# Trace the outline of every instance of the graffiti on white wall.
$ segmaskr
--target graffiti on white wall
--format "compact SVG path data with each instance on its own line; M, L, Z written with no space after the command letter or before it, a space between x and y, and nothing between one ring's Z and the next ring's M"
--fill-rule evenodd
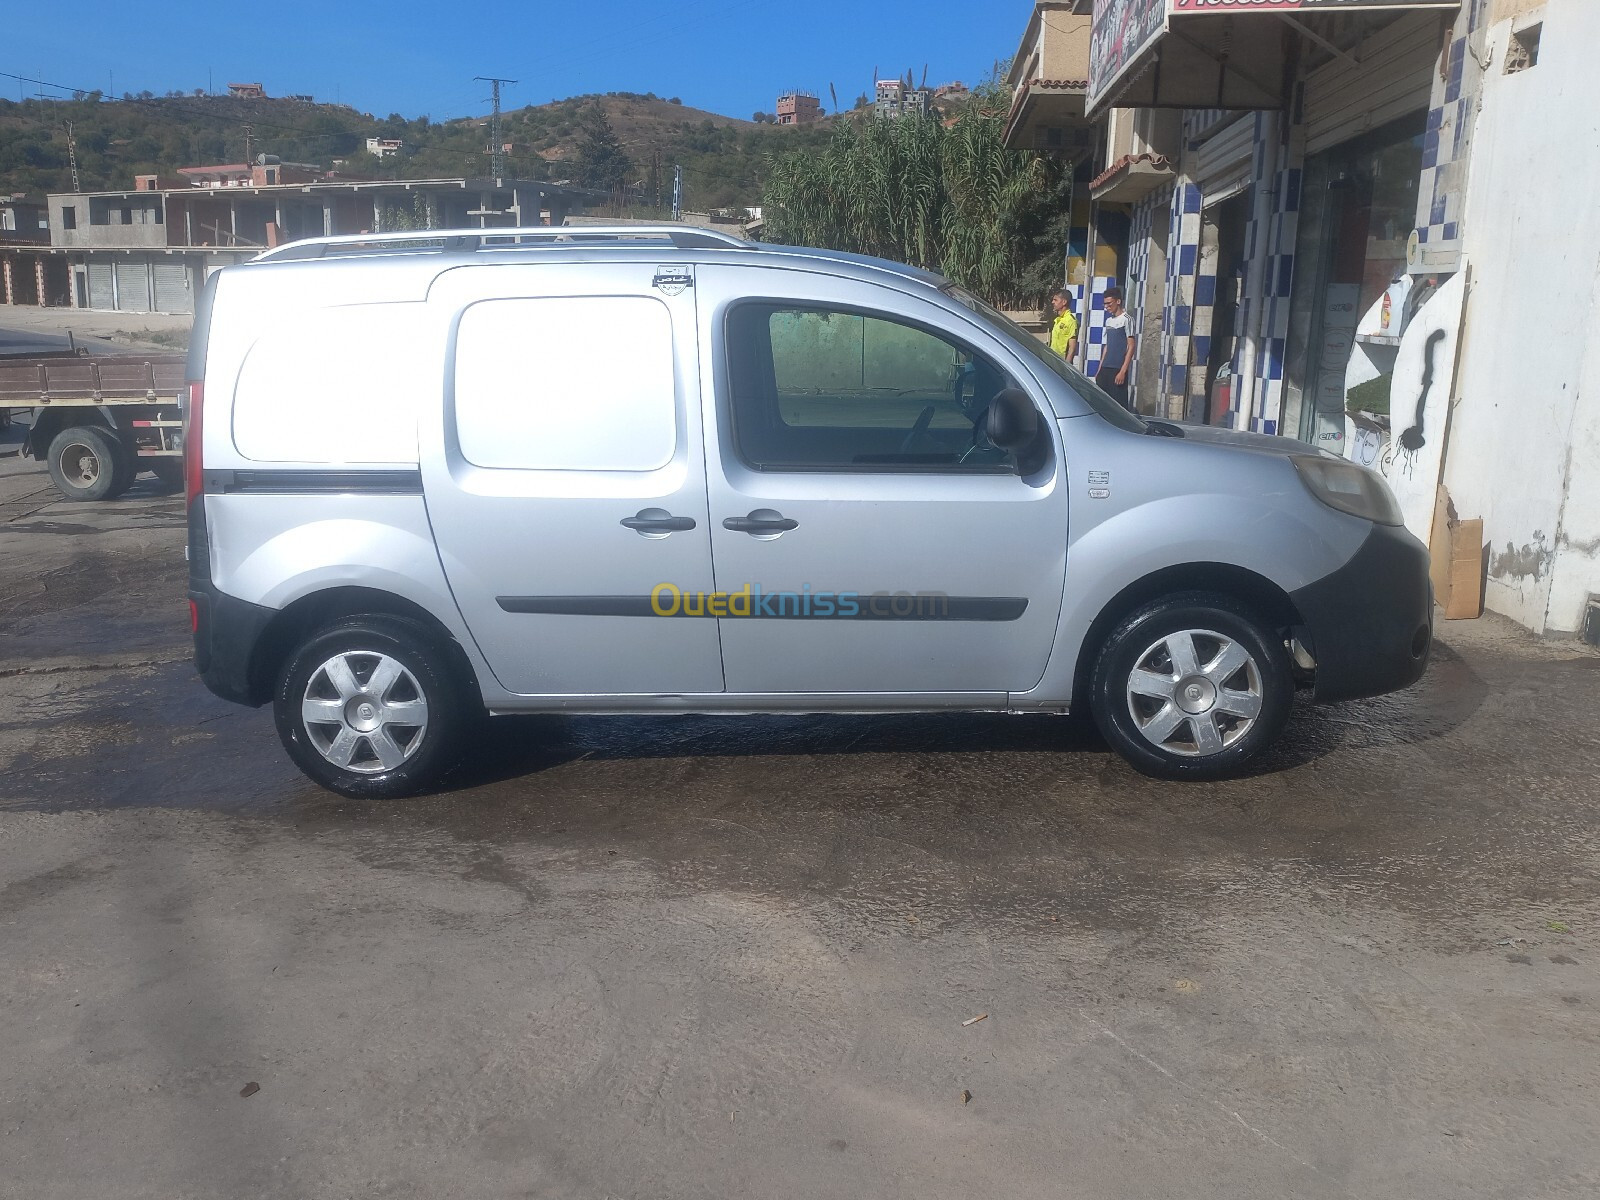
M1457 274L1442 285L1412 317L1400 342L1391 384L1390 435L1372 464L1384 475L1399 502L1408 529L1426 544L1430 537L1445 440L1445 428L1452 391L1465 288L1465 274ZM1351 457L1360 462L1372 454L1371 434L1363 430L1352 447Z

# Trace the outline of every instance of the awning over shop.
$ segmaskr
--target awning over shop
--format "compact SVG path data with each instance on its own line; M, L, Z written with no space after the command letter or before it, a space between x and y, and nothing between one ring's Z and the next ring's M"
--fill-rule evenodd
M1089 184L1092 199L1104 203L1133 203L1174 178L1175 172L1171 163L1162 155L1145 154L1124 156Z
M1015 149L1029 149L1058 154L1070 160L1086 156L1093 148L1092 129L1085 117L1086 80L1026 80L1018 87L1004 132L1005 145Z
M1431 9L1447 15L1459 8L1459 0L1094 0L1087 112L1092 117L1110 107L1277 109L1285 103L1290 50L1299 38L1336 55L1357 52L1363 32L1402 11Z

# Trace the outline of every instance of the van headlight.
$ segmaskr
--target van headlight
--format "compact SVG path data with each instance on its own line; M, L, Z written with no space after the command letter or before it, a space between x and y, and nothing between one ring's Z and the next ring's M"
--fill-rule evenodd
M1375 472L1344 460L1330 457L1292 456L1291 460L1302 482L1310 493L1324 504L1339 511L1383 525L1401 526L1404 522L1398 503L1386 482Z

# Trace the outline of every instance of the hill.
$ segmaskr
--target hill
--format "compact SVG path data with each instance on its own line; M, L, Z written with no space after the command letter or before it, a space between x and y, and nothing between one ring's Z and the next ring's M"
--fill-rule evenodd
M346 106L197 95L139 96L112 101L90 92L70 100L0 101L0 193L73 191L67 132L69 124L75 136L80 190L126 189L138 173L170 174L181 166L244 161L248 151L331 168L337 161L342 174L375 178L416 178L488 174L488 117L434 123L429 118L377 117ZM503 112L501 141L512 146L506 171L521 178L582 181L583 115L597 107L603 111L627 160L626 190L633 201L669 203L673 164L684 167L686 207L697 209L759 203L763 165L767 154L825 141L829 121L802 130L755 123L697 109L651 94L611 93L573 98ZM365 150L368 137L399 138L411 153L377 160Z

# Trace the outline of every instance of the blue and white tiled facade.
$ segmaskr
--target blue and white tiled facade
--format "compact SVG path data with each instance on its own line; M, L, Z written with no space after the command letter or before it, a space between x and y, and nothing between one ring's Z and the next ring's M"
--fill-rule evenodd
M1252 162L1252 187L1258 196L1265 187L1272 207L1255 206L1246 233L1246 259L1252 263L1265 256L1258 272L1247 273L1245 291L1241 301L1240 328L1260 330L1258 340L1239 339L1232 364L1235 397L1246 394L1252 397L1250 412L1243 416L1249 430L1271 434L1278 432L1281 420L1290 302L1303 175L1302 158L1291 137L1287 144L1283 140L1284 128L1276 113L1254 113L1256 126ZM1269 178L1268 165L1276 157L1278 168ZM1264 308L1264 314L1258 325L1254 316Z
M1199 261L1202 193L1194 183L1181 179L1172 186L1167 261L1167 277L1163 313L1160 367L1161 397L1157 411L1159 415L1177 417L1185 415L1196 286Z
M1284 112L1237 114L1220 109L1193 109L1182 117L1182 137L1187 148L1235 117L1254 123L1250 172L1250 216L1245 232L1245 272L1235 326L1239 332L1232 362L1232 425L1268 434L1282 432L1291 303L1298 241L1306 131ZM1203 213L1208 199L1190 171L1187 156L1179 158L1177 182L1157 196L1170 206L1160 344L1160 396L1138 398L1140 411L1191 419L1205 414L1205 370L1211 350L1211 324L1219 290L1211 254L1203 245ZM1456 21L1432 97L1419 181L1418 236L1422 258L1417 269L1456 270L1470 126L1478 89L1472 37L1488 13L1491 0L1466 0ZM1128 257L1129 296L1143 296L1153 224L1135 208Z
M1200 186L1180 172L1179 180L1135 205L1130 232L1127 280L1131 304L1146 294L1155 207L1166 203L1169 215L1159 357L1159 397L1135 397L1142 411L1172 417L1199 418L1205 411L1205 367L1211 352L1212 323L1219 287L1214 261L1202 249L1205 197ZM1260 432L1276 433L1281 419L1284 366L1300 196L1301 162L1284 147L1269 147L1269 140L1281 136L1277 113L1249 113L1241 119L1254 122L1252 197L1267 189L1273 203L1264 213L1254 205L1246 234L1246 261L1252 263L1263 253L1267 261L1247 274L1236 327L1253 328L1254 313L1264 305L1266 318L1258 340L1239 339L1232 364L1234 405L1243 394L1252 397L1250 412L1235 417L1235 423ZM1216 109L1185 114L1184 133L1204 133L1232 115ZM1269 179L1268 166L1276 161L1278 167Z
M1203 194L1192 155L1205 141L1236 120L1253 122L1243 277L1235 323L1230 425L1268 434L1283 432L1293 287L1296 273L1307 130L1294 106L1281 111L1186 110L1181 121L1182 141L1175 182L1132 205L1125 273L1130 308L1138 324L1148 297L1161 294L1160 344L1143 347L1139 357L1158 352L1157 396L1135 394L1137 409L1148 414L1205 420L1205 382L1219 282L1215 275L1215 248L1204 229L1205 211L1213 199ZM1457 270L1471 132L1482 77L1480 31L1488 18L1492 0L1464 0L1434 74L1419 181L1417 227L1419 257L1412 270ZM1164 204L1169 215L1164 240L1165 277L1151 252L1160 223L1152 219Z
M1112 276L1098 275L1091 277L1087 286L1089 293L1086 303L1084 296L1085 285L1069 285L1067 289L1072 298L1075 312L1079 315L1080 339L1086 358L1085 372L1092 377L1097 372L1101 359L1101 349L1104 343L1104 324L1105 320L1104 299L1106 290L1119 282Z
M1465 0L1452 28L1442 70L1435 78L1424 137L1422 169L1419 182L1417 224L1420 267L1454 272L1459 267L1462 211L1466 189L1466 178L1473 116L1477 106L1483 70L1473 48L1474 37L1487 25L1490 0Z

